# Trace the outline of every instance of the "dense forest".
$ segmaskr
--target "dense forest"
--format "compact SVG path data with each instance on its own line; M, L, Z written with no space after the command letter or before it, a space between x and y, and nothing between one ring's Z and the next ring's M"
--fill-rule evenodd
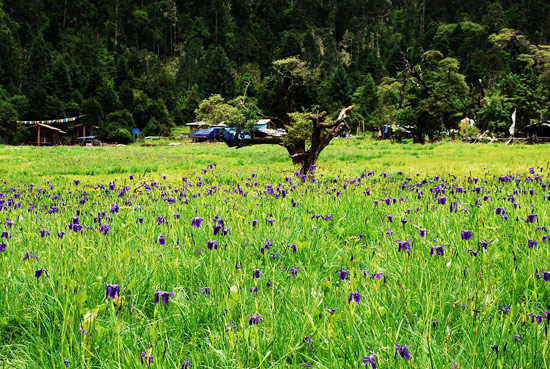
M139 127L145 135L166 135L171 127L213 115L211 110L223 105L230 113L223 119L250 122L260 117L276 117L288 121L294 112L325 110L334 115L344 106L355 104L350 123L352 132L392 124L414 127L417 142L438 136L442 130L456 129L461 119L467 116L474 119L477 127L471 128L507 136L512 113L516 111L518 129L548 116L550 107L550 2L543 0L252 0L235 1L225 0L148 0L0 0L0 138L9 143L26 142L28 131L16 120L42 120L84 115L86 124L98 126L101 138L107 141L128 142L132 127Z

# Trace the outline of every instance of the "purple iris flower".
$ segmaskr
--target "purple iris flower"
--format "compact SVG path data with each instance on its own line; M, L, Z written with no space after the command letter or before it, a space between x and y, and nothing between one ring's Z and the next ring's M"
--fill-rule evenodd
M114 214L114 213L118 213L119 209L119 206L116 204L112 204L110 211L110 212Z
M538 214L529 214L526 219L524 219L525 222L530 223L534 223L537 219L538 218Z
M419 236L421 237L425 237L427 236L427 232L429 232L425 229L419 229Z
M58 238L61 239L64 237L65 233L66 232L61 231L57 233Z
M398 252L401 251L407 251L410 255L410 239L408 240L403 240L405 241L397 240L398 244Z
M142 366L143 365L150 366L152 362L153 358L153 356L147 355L145 352L141 352L140 357Z
M407 360L411 359L410 358L410 354L408 350L411 346L401 346L398 344L396 344L395 349L396 350L395 352L394 359L396 359L398 354L403 358L404 358Z
M188 369L190 365L190 361L188 360L184 362L181 365L181 369Z
M391 215L387 215L387 214L383 216L387 217L388 222L392 223L393 221L393 216Z
M367 368L369 364L371 365L371 369L376 369L376 359L374 355L369 356L371 357L363 357L362 360L362 364L365 365L365 369L367 369Z
M495 214L497 215L501 215L501 216L505 215L505 210L506 212L505 208L499 207L494 208L495 210Z
M6 250L7 244L3 242L0 242L0 251L4 251Z
M497 356L498 356L499 345L491 345L490 348L495 351Z
M260 277L261 272L260 269L253 269L252 273L253 279L259 279Z
M203 295L210 295L211 293L211 291L209 287L202 287L199 289Z
M41 229L40 232L41 238L46 238L44 237L50 236L50 234L49 230Z
M257 220L252 220L251 223L253 227L256 227L258 225L259 221Z
M537 323L540 324L542 323L543 315L532 314L528 314L529 317L531 317L531 322L535 322L535 319Z
M42 268L39 269L35 271L35 276L37 279L41 277L41 276L45 274L47 278L48 277L49 279L49 275L46 269Z
M484 248L486 251L488 248L488 244L490 244L486 241L483 240L478 242L479 247Z
M528 246L529 248L533 248L537 246L538 242L534 240L530 239L528 241Z
M258 288L256 286L252 286L249 291L251 292L249 293L256 294L258 292Z
M71 362L69 360L65 360L64 363L67 368L69 366Z
M195 217L193 218L192 219L191 226L199 228L204 219L199 217Z
M358 292L354 292L350 291L349 296L349 301L347 302L352 303L350 302L354 301L358 304L360 304L361 294Z
M176 295L172 292L160 291L156 291L155 294L155 299L154 304L158 304L159 301L162 296L163 300L163 301L165 305L168 305L169 303L169 298L170 296L174 296Z
M331 315L332 315L338 310L340 309L336 308L330 309L326 308L325 311L326 311Z
M23 260L24 261L30 258L33 258L37 261L39 261L39 259L35 254L31 252L31 253L28 252L24 255Z
M216 240L210 240L206 242L205 243L210 251L211 250L213 249L213 248L217 250L218 246L218 244Z
M249 315L249 325L256 325L263 321L263 315L259 314L260 315Z
M434 251L439 255L443 256L444 254L444 247L447 245L438 245L440 246L436 246L430 247L430 256L433 256Z
M345 280L350 274L349 270L341 269L337 271L341 280Z
M295 244L291 244L286 247L291 249L293 254L296 254L297 248Z
M99 229L99 232L103 234L105 236L106 236L108 232L111 228L108 224L102 224Z
M302 343L309 343L310 345L309 349L312 351L314 350L314 343L311 335L310 335L303 337Z
M136 219L137 223L138 223L142 224L144 220L144 218L142 217L137 217Z
M120 288L118 284L107 284L106 287L106 298L108 297L112 299L115 299L117 296L120 297Z
M499 310L503 312L504 314L508 313L511 309L511 305L506 306L508 307L499 307Z
M461 231L461 238L464 240L468 240L472 238L472 231L470 230L465 230Z
M301 271L300 267L297 266L296 268L290 268L290 275L288 276L294 276L300 271Z
M77 187L80 183L80 180L76 179L74 179L74 183Z
M1 236L0 237L0 238L4 238L8 239L12 237L11 236L10 232L6 231L3 231Z
M164 235L161 235L157 236L157 242L161 245L165 245L166 241L166 239Z

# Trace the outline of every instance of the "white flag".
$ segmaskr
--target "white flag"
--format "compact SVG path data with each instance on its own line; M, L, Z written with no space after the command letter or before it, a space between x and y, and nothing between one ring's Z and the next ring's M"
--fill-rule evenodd
M515 133L516 115L516 109L515 109L511 117L512 119L512 124L509 129L509 132L512 137Z

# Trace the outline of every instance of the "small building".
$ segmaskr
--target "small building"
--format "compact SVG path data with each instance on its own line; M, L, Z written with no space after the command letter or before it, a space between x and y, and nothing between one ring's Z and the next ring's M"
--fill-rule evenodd
M205 122L192 122L190 123L186 123L185 125L190 127L190 131L189 136L192 139L197 131L207 129L211 127L211 126L209 123Z
M256 124L256 128L261 129L266 129L264 128L270 129L274 129L276 128L276 124L270 119L260 119Z
M546 120L533 124L524 127L523 130L530 137L534 136L539 137L550 137L550 122L549 120Z
M193 142L200 142L209 141L211 142L224 139L223 138L225 127L211 127L195 131L192 136Z
M74 129L75 135L77 137L85 137L94 136L96 135L99 128L98 126L87 126L82 123L78 123L70 128Z
M53 126L39 123L27 126L33 138L31 139L30 144L39 146L44 145L48 146L59 145L63 143L62 139L62 135L66 135L66 132L58 128Z

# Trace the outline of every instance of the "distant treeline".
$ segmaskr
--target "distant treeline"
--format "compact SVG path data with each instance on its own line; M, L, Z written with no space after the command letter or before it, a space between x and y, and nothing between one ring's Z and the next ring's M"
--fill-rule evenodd
M217 93L238 108L238 96L245 96L258 115L288 119L288 113L305 110L325 110L332 114L348 104L356 104L351 121L352 129L372 129L389 123L413 127L418 141L437 135L444 129L456 128L465 115L475 120L478 129L504 135L511 123L511 114L516 110L518 129L548 115L550 104L550 49L547 45L550 28L550 2L542 0L519 1L471 0L247 0L240 1L220 0L151 1L119 0L0 0L0 138L11 143L25 141L27 131L14 121L51 119L86 114L86 125L98 125L101 139L122 142L131 140L131 129L138 126L145 135L166 135L172 126L194 121L201 101ZM296 56L305 66L291 90L274 62ZM293 103L289 105L289 90Z

